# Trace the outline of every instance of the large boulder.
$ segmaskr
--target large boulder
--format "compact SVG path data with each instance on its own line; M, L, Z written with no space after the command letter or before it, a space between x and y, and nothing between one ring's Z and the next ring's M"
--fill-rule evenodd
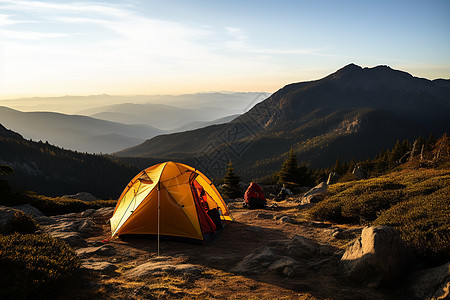
M450 299L450 262L438 267L422 270L414 273L409 277L408 284L413 295L418 299Z
M301 200L301 203L305 204L306 203L314 203L319 202L323 200L326 194L328 187L327 182L323 182L321 183L304 194Z
M271 247L264 247L258 249L252 253L244 257L231 271L235 273L250 274L255 274L266 268L276 261L282 257L274 251Z
M21 205L11 207L18 210L19 210L23 212L28 215L30 215L33 217L41 217L45 216L40 210L34 207L29 204L23 204Z
M365 284L371 287L376 287L384 285L391 285L408 269L408 265L411 261L412 255L410 251L403 243L398 233L394 228L385 226L379 226L377 227L366 227L362 230L361 237L354 242L345 252L341 259L341 261L345 274L351 279L357 282Z

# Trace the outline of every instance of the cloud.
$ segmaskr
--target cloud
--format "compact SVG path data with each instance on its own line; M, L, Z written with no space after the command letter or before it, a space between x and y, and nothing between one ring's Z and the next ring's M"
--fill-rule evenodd
M171 86L199 82L222 81L241 76L254 76L262 70L271 73L281 72L281 65L272 63L271 58L288 54L297 55L310 55L319 50L311 49L293 49L281 50L274 48L269 49L252 45L244 29L233 26L221 28L192 24L186 25L179 21L155 19L140 14L138 8L131 5L120 5L107 3L77 2L14 1L0 0L0 8L3 12L0 16L0 34L4 43L3 56L5 62L2 67L5 80L0 86L4 90L20 89L25 85L28 89L41 90L47 88L58 89L65 94L70 93L69 88L96 90L101 93L123 86Z

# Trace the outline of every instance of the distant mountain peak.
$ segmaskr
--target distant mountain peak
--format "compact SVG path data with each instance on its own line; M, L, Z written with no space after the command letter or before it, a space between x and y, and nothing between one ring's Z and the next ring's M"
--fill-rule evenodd
M350 63L339 70L336 72L353 72L362 70L362 67L353 63Z

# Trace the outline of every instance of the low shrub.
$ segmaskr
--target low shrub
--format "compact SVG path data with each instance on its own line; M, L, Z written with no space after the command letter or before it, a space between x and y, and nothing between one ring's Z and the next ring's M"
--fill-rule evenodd
M72 276L79 267L79 263L76 254L63 242L50 237L47 235L20 234L17 233L7 236L0 235L0 299L9 299L42 298L50 298L51 293L57 293L62 290L59 286Z
M429 195L423 196L416 196L394 206L384 212L374 221L373 225L387 225L397 228L402 238L414 251L418 255L423 258L434 260L450 260L450 201L449 197L450 193L450 186L447 187Z
M339 223L346 223L366 225L389 225L398 229L404 241L422 258L433 260L444 260L450 258L450 170L434 169L421 169L417 170L404 170L376 178L335 184L330 186L328 196L309 211L310 215L313 219L329 221Z
M30 216L21 211L17 211L12 219L7 222L0 227L0 234L6 234L4 235L15 233L28 234L35 233L39 228L35 220Z

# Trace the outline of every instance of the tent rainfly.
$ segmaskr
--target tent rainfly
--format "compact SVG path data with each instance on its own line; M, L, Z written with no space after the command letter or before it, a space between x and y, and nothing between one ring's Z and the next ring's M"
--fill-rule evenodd
M234 221L223 199L211 181L203 174L194 168L181 163L165 162L147 168L134 177L126 187L119 198L112 217L110 221L111 225L112 237L128 234L151 234L158 235L158 247L160 235L173 236L203 240L210 234L221 228L223 223Z

